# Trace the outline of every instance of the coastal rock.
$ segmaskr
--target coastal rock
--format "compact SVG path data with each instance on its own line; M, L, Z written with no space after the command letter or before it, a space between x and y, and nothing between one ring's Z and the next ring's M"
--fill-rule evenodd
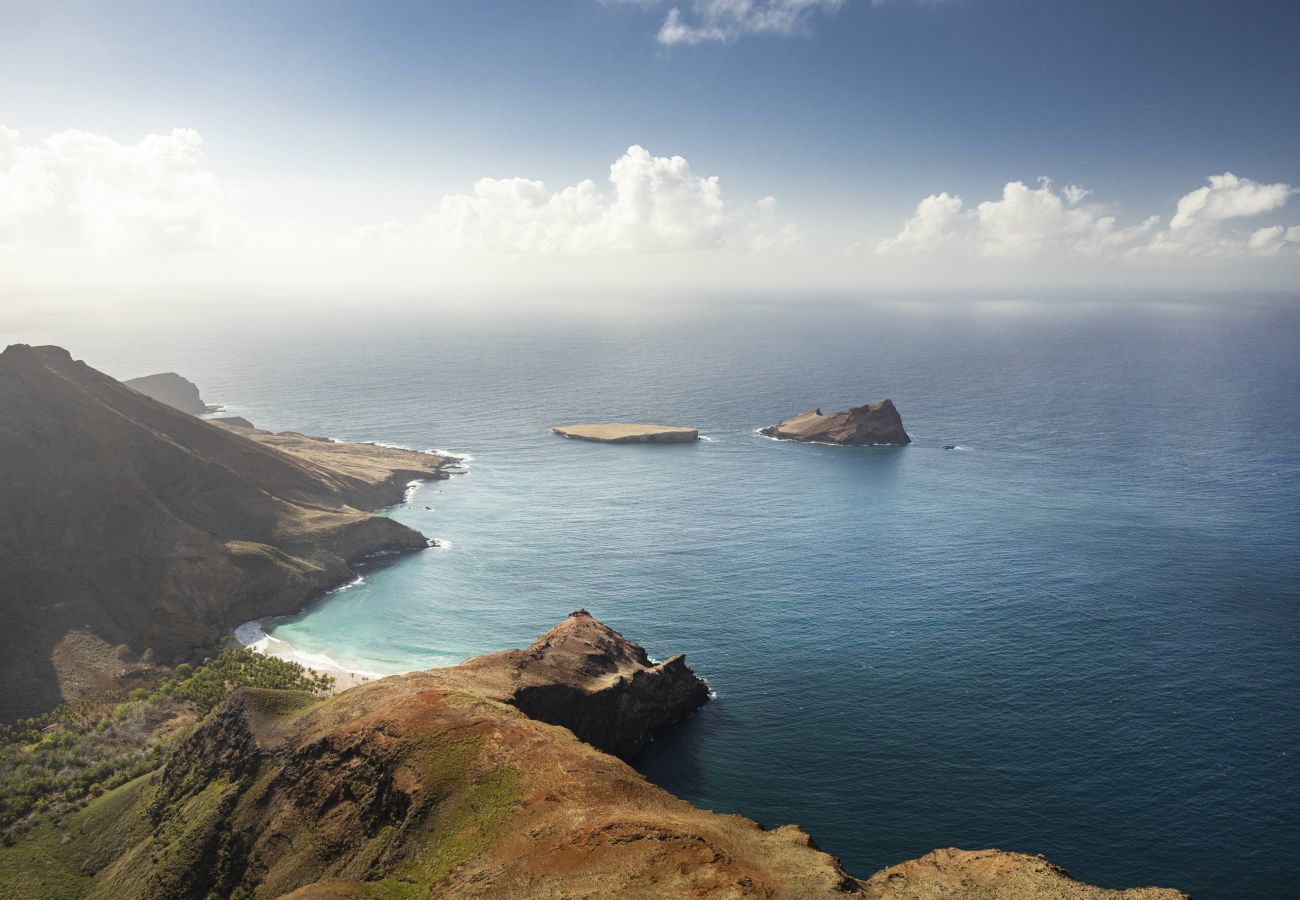
M643 648L596 620L585 610L577 610L525 650L509 650L476 658L458 667L455 677L476 691L515 706L534 719L566 727L585 742L627 760L637 755L652 733L692 713L708 699L708 685L686 666L684 656L675 656L661 663L652 663Z
M256 427L250 421L243 417L237 416L224 416L222 417L212 417L207 419L208 422L225 426L236 428L253 430Z
M0 674L7 688L0 695L0 720L37 713L66 700L111 688L103 673L120 669L111 649L123 643L137 656L150 649L162 660L185 658L234 625L261 615L291 613L322 592L352 578L351 565L373 553L426 548L427 538L409 527L360 508L398 500L408 479L439 477L445 458L365 445L331 445L330 453L311 457L290 453L167 406L75 360L62 348L13 345L0 354Z
M67 835L75 853L38 857L23 843L0 849L0 868L33 865L67 897L282 896L304 900L395 896L559 898L563 897L874 898L1008 898L1026 900L1186 900L1168 890L1109 891L1083 885L1041 858L990 851L941 850L858 881L795 825L766 830L746 818L703 811L653 785L627 764L499 698L514 685L578 687L598 695L614 672L647 672L644 651L584 613L577 613L525 650L479 658L455 667L388 677L324 699L291 691L242 689L186 736L164 767L109 792L93 805L44 827L55 840ZM635 704L610 706L607 715L641 719L652 694ZM656 696L679 709L671 691ZM49 840L41 830L24 840Z
M686 427L648 424L614 423L588 423L553 427L551 431L565 437L607 443L678 443L698 441L698 430Z
M1041 857L992 849L971 851L948 848L933 851L925 856L884 869L862 883L865 900L939 900L943 898L965 898L969 900L1036 900L1048 898L1063 900L1190 900L1190 896L1180 891L1166 888L1105 889L1078 882L1065 870Z
M129 388L191 415L201 415L205 413L217 411L219 407L208 405L202 400L198 387L192 382L174 372L168 372L130 379L120 382Z
M823 416L820 409L813 409L784 420L776 425L761 429L761 433L770 437L788 440L846 445L906 445L912 441L903 427L901 417L891 400L886 399L878 403L860 406Z

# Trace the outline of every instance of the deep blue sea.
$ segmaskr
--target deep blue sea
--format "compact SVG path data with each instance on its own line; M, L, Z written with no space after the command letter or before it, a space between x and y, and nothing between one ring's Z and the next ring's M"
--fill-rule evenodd
M717 698L652 745L638 765L650 779L704 807L742 813L770 826L797 821L858 876L942 846L996 847L1044 854L1082 879L1109 886L1173 885L1205 898L1300 896L1300 364L1300 298L1213 295L1086 298L1015 296L962 300L899 299L584 305L509 312L358 303L351 317L247 304L134 318L29 314L10 319L6 341L63 342L76 355L120 378L173 369L197 381L207 399L268 428L466 453L469 474L423 487L394 516L451 545L362 570L363 581L270 630L302 650L380 672L453 663L482 652L526 644L576 607L585 607L662 658L683 651ZM907 448L841 448L768 441L754 430L814 405L830 410L890 397L916 442ZM591 420L653 421L698 427L707 439L693 446L607 446L559 439L549 426Z

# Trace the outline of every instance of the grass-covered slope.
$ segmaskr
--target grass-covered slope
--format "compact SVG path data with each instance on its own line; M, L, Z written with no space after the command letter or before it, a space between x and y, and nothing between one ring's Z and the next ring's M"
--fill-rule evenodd
M165 752L166 764L57 816L45 816L0 854L0 896L134 898L400 898L722 897L813 898L855 895L879 898L973 897L1102 898L1120 894L1080 884L1045 860L1015 854L940 852L858 881L793 825L766 831L747 819L702 811L650 784L626 763L579 740L570 729L525 716L519 688L536 688L546 677L570 689L545 711L585 729L589 709L630 717L646 716L650 697L671 701L643 650L581 612L553 629L527 650L485 656L460 667L381 679L327 699L310 688L240 687ZM191 675L198 697L212 697L206 687L249 681L238 666L232 678ZM1130 896L1174 900L1178 892L1149 889Z

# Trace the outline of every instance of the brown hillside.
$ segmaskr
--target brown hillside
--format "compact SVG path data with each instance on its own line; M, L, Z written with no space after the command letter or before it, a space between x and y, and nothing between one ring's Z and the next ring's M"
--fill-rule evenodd
M260 615L288 612L349 575L349 564L376 551L425 547L424 536L390 519L367 514L348 504L396 500L406 477L437 477L443 458L410 453L409 469L370 481L263 445L137 393L56 348L13 345L0 354L0 680L0 720L31 713L110 685L121 664L110 651L124 643L133 657L151 651L160 662L171 662L241 621ZM350 445L360 455L375 451L365 445Z

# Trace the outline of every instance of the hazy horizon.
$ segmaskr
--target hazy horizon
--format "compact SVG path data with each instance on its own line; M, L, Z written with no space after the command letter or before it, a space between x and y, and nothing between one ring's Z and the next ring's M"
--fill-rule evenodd
M1300 281L1300 155L1295 154L1300 83L1288 38L1300 23L1295 4L1272 2L1093 3L1051 12L1028 0L697 0L675 5L648 0L567 0L547 5L341 4L52 4L7 0L0 56L0 289L8 296L208 291L524 294L660 291L855 291L867 289L1182 288L1288 289Z

